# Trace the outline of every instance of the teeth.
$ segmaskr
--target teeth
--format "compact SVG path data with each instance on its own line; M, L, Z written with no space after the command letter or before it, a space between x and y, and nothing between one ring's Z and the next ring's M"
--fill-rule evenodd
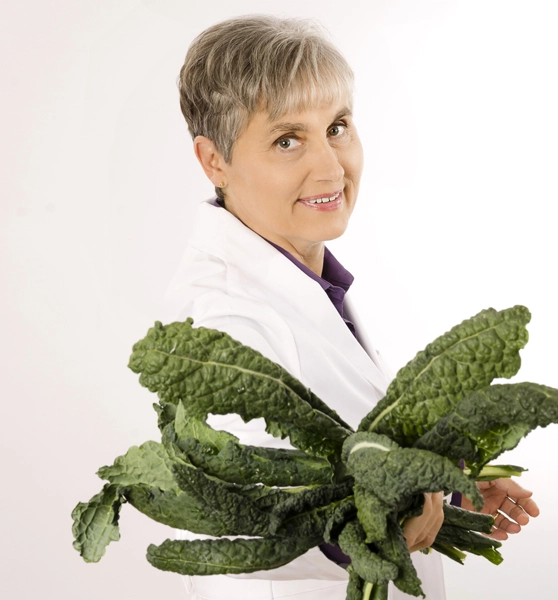
M339 197L340 193L338 193L333 196L328 198L321 198L313 200L312 200L307 201L312 204L319 203L327 203L335 200Z

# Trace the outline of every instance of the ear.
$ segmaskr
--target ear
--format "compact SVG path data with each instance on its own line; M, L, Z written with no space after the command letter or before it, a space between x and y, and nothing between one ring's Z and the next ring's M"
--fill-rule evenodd
M204 136L199 135L194 140L194 152L206 175L210 180L214 186L219 187L226 178L223 168L225 162L222 156L217 150L213 142Z

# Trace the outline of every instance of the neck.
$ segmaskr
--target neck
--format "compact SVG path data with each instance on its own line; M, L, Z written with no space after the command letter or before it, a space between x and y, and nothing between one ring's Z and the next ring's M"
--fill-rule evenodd
M305 243L300 244L296 241L291 241L287 239L269 232L262 232L251 226L246 222L228 205L224 201L216 200L220 205L237 218L256 233L268 241L273 243L287 251L294 257L314 273L321 277L323 269L324 255L324 249L325 247L323 242Z
M274 242L289 252L294 257L309 269L315 274L321 277L323 269L324 255L324 244L321 242L314 244L310 247L303 250L291 244Z
M320 277L322 276L325 252L325 245L321 242L314 245L309 251L301 252L300 249L285 240L274 240L272 236L269 237L261 236L276 247L287 252L295 259L315 274Z

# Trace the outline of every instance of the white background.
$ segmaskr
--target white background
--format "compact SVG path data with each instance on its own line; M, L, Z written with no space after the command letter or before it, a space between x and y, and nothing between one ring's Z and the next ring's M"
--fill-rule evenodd
M152 398L126 367L131 347L161 315L163 291L178 263L197 203L213 193L191 152L191 141L179 110L175 81L190 40L206 27L229 16L257 12L320 18L353 66L357 77L356 116L367 159L358 207L347 235L330 246L357 278L353 293L373 340L395 369L400 367L434 337L483 308L525 304L534 313L519 379L558 386L556 246L558 103L556 76L558 14L553 1L455 0L304 0L258 1L99 0L2 2L0 14L2 133L0 224L2 295L1 355L3 400L0 439L2 458L0 590L1 598L70 600L184 598L180 577L155 570L144 560L146 545L163 541L173 533L125 505L121 516L122 537L98 564L85 564L72 548L70 512L77 502L89 499L103 485L94 472L133 445L158 436ZM537 430L506 458L530 468L522 482L534 490L543 514L520 535L504 545L505 562L498 568L472 556L464 567L446 565L448 599L556 598L555 559L558 429Z

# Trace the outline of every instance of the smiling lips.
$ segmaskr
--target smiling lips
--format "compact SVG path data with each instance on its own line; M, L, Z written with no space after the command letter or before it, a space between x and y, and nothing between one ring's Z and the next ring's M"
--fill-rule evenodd
M342 189L330 196L322 195L300 199L299 202L308 207L321 210L333 210L339 207L343 198Z

